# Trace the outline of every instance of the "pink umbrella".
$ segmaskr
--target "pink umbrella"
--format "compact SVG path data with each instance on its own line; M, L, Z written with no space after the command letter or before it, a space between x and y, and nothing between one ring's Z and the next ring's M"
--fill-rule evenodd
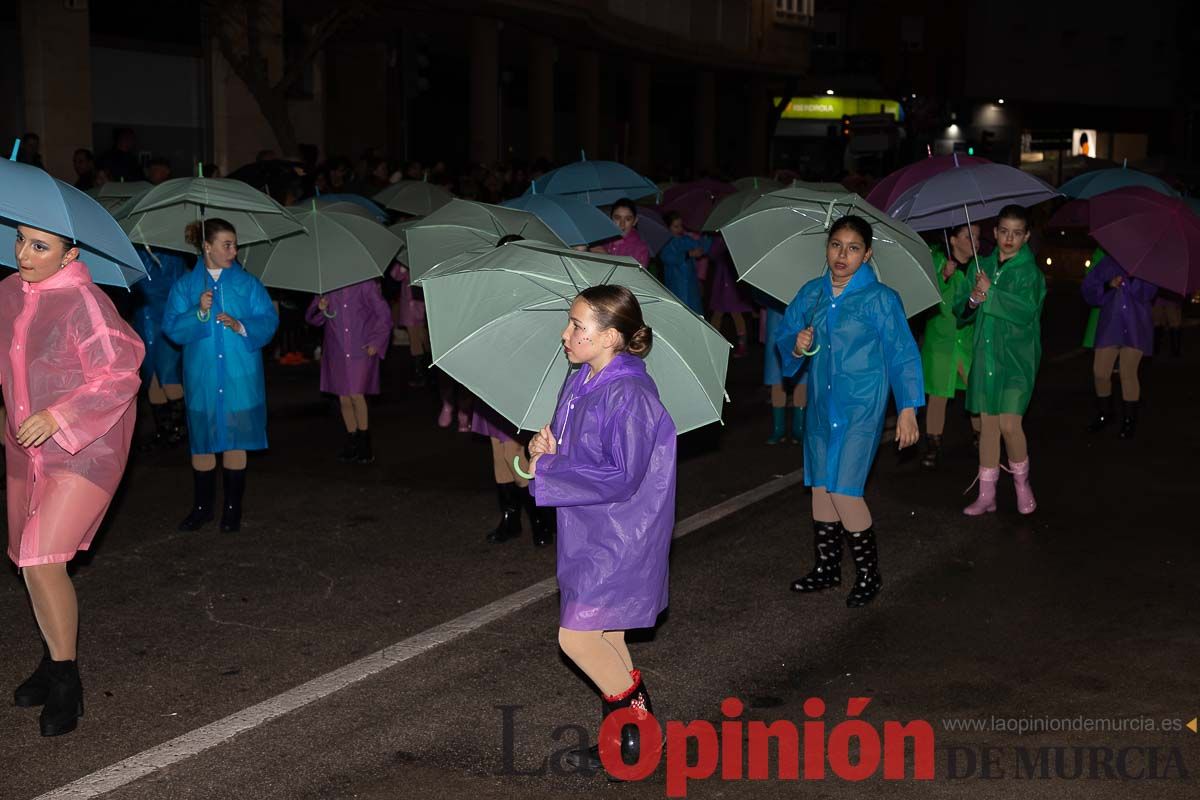
M665 191L659 207L663 212L673 210L680 213L686 228L695 231L700 231L717 201L726 195L735 193L738 189L730 184L708 178L671 186Z
M1169 291L1186 294L1200 288L1200 217L1183 201L1142 186L1130 186L1109 191L1090 198L1090 235L1132 275Z
M897 170L884 177L867 195L866 200L872 205L890 213L891 207L901 194L916 184L944 171L959 166L991 163L987 159L957 154L941 156L932 156Z

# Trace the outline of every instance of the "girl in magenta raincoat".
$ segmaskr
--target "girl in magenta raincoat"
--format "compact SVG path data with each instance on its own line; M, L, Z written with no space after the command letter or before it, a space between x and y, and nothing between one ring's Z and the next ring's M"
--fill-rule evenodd
M75 591L65 566L78 550L88 549L123 475L135 424L135 403L140 384L139 368L145 353L144 344L121 318L107 296L93 284L77 248L56 235L18 225L14 250L19 272L0 282L0 381L8 414L6 428L8 555L22 572L43 640L44 656L36 671L13 693L16 706L44 705L40 723L43 737L73 731L82 712L82 689L76 665L78 609Z
M562 337L567 358L581 367L567 377L552 423L536 435L530 445L533 495L539 505L558 508L557 576L561 594L559 641L563 650L602 692L604 715L631 706L639 715L651 713L650 701L639 671L634 669L623 637L626 629L652 627L668 601L668 556L674 523L676 476L676 429L642 360L651 347L652 331L643 324L640 306L631 291L618 285L588 287L575 299ZM625 725L620 735L621 755L629 764L641 751L636 725ZM568 754L567 763L592 769L599 767L598 746Z
M339 456L341 461L367 464L374 461L369 430L366 394L379 394L380 364L390 340L392 321L391 312L376 281L369 280L314 297L306 313L309 324L324 328L320 380L320 391L338 395L342 417L347 431L347 440Z
M627 256L633 258L644 268L648 268L650 259L650 249L637 231L638 214L637 207L629 198L621 198L612 205L610 215L612 220L621 231L621 236L596 247L591 247L592 251L618 256Z

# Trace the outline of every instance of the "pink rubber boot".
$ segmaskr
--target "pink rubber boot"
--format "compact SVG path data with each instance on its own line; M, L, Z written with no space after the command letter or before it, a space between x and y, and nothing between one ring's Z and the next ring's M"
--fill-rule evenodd
M1031 514L1036 510L1037 504L1029 481L1030 461L1028 457L1022 462L1010 462L1008 470L1013 476L1017 500L1018 511L1022 514Z
M449 403L443 402L437 421L438 426L442 428L448 428L451 424L453 419L454 409Z
M976 481L979 487L979 492L976 500L963 509L963 513L969 516L978 516L986 513L995 512L996 508L995 496L997 483L999 478L999 468L987 468L980 466Z

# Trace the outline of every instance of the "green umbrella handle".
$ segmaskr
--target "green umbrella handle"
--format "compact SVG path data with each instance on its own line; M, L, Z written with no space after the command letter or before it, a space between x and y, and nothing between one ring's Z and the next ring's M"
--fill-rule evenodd
M530 480L534 479L534 475L525 472L520 466L520 456L515 456L513 460L513 467L516 474L526 480Z
M9 159L12 162L16 162L21 142L20 138L15 139Z
M817 354L821 350L821 345L817 344L814 349L808 350L801 350L802 354L808 357L811 357Z

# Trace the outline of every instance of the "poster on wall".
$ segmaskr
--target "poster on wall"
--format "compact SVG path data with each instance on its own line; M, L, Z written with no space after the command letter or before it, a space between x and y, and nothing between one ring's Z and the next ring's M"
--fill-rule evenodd
M1074 129L1072 137L1072 155L1085 157L1096 158L1096 152L1097 134L1095 129Z

